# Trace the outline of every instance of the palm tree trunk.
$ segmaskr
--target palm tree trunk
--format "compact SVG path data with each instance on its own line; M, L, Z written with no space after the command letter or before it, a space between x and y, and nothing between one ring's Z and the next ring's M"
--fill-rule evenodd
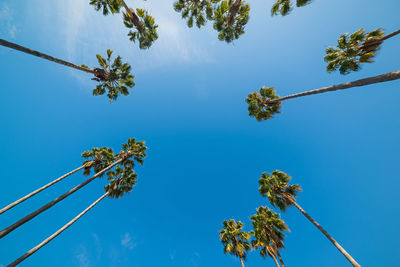
M230 13L227 19L227 23L230 27L233 24L234 20L234 18L239 10L241 4L241 0L236 0L234 4L231 6Z
M264 106L271 104L283 101L288 99L317 94L334 91L346 89L354 87L358 87L384 82L400 79L400 71L391 72L376 76L366 78L354 81L326 87L322 88L294 94L279 98L275 99L268 100L261 104Z
M59 202L72 194L98 177L110 169L124 160L124 156L94 175L90 178L84 182L77 186L50 202L43 206L39 209L26 216L12 225L0 231L0 239L2 238L17 228L35 217L46 210L53 206Z
M280 266L277 260L275 255L272 255L272 257L274 260L277 267L281 267Z
M94 161L91 161L74 170L58 178L42 187L34 191L23 197L12 203L0 210L0 214L1 214L5 212L19 204L32 197L42 191L53 185L71 175L77 172L86 167L89 167L92 163L93 165Z
M332 243L346 258L352 265L357 267L361 267L361 265L356 262L351 256L350 254L345 251L343 247L341 247L337 241L332 237L309 215L299 206L295 200L289 197L288 199L304 216L322 232Z
M53 57L25 47L21 46L17 44L6 41L7 40L0 39L0 45L23 52L42 58L56 63L60 64L83 71L96 75L96 71L86 68L87 67L82 67L66 61L59 59Z
M245 267L244 262L241 256L240 258L241 266L244 267Z
M285 267L285 265L281 256L279 252L279 250L277 247L277 255L281 264L282 267Z
M396 35L400 34L400 28L399 30L392 32L392 33L385 36L381 38L381 42L382 41L386 40Z
M77 216L72 220L65 225L43 241L41 243L30 250L22 256L7 266L7 267L11 267L15 266L33 254L52 240L73 224L89 211L91 209L96 205L110 193L108 192L107 192L103 195L93 203Z
M124 0L120 0L129 16L130 16L132 22L135 26L137 30L141 33L143 32L143 25L141 24L139 19L137 15L133 12L131 10L127 5Z

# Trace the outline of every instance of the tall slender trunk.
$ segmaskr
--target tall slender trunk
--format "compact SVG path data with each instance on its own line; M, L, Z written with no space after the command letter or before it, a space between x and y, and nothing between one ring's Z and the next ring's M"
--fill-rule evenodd
M281 264L282 267L285 267L285 265L281 256L279 252L279 251L278 247L277 249L276 252L277 250L277 255Z
M0 239L2 238L17 228L35 217L46 210L53 206L57 203L69 196L98 177L107 171L124 160L124 156L94 175L90 178L84 182L77 186L50 202L43 206L39 209L26 216L12 225L0 231Z
M392 33L385 36L381 38L382 41L386 40L396 35L400 34L400 29L398 30L397 30L393 32Z
M240 258L241 266L244 267L245 267L244 262L241 256Z
M32 197L42 191L55 184L69 176L77 172L86 167L88 167L94 163L94 161L91 161L82 166L78 168L77 168L66 174L56 179L42 187L34 191L23 197L12 203L0 210L0 214L4 213L5 212L19 204Z
M65 230L68 228L78 220L103 199L110 193L108 192L107 192L103 195L93 203L77 216L72 220L66 224L61 228L54 233L39 244L33 248L13 262L11 264L7 265L7 267L11 267L15 266L33 254L63 232Z
M275 262L276 266L279 267L280 267L280 266L277 260L275 255L272 254L271 256Z
M359 49L363 52L366 53L376 50L384 41L398 34L400 34L400 30L396 30L398 31L393 32L390 34L386 35L381 38L373 38L364 42L360 47Z
M137 30L141 33L143 32L143 26L138 17L135 13L131 11L131 10L127 5L124 0L120 0L124 7L127 13L131 19L132 22L135 26Z
M330 86L317 89L294 94L279 98L275 99L268 100L260 105L267 106L274 103L283 101L288 99L311 95L340 90L346 89L354 87L358 87L384 82L400 79L400 71L391 72L376 76L366 78L350 82Z
M361 267L361 265L356 262L346 250L344 250L344 248L340 246L338 242L332 237L309 215L299 206L295 200L290 197L288 197L288 199L304 216L322 232L332 243L346 258L352 265L357 267Z
M96 75L98 73L94 70L88 69L89 68L79 66L69 62L59 59L53 57L31 49L21 46L17 44L6 41L7 40L0 39L0 45L23 52L42 58L56 63L60 64L83 71Z

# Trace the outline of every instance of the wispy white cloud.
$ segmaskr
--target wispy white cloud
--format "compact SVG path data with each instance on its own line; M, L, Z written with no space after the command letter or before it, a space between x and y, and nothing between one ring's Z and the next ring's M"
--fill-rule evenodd
M128 233L126 233L122 236L121 241L121 245L126 248L130 250L134 249L135 248L137 244L132 241L132 238L130 234Z
M94 243L96 251L96 260L97 262L101 260L102 255L103 251L102 245L99 237L96 233L93 233L92 236L94 240Z
M14 38L16 34L17 30L17 28L13 21L14 12L13 11L6 3L3 3L0 7L0 34L4 35L8 35L9 37Z
M90 262L89 261L88 253L87 248L83 245L82 244L78 246L78 247L75 251L75 252L74 256L78 263L78 266L81 267L89 267Z

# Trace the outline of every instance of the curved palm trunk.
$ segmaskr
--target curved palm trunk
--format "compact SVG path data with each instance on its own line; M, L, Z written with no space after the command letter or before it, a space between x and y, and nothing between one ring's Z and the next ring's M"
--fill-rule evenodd
M84 182L77 186L50 202L43 206L39 209L26 216L12 225L0 231L0 239L2 238L17 228L35 217L46 210L53 206L59 202L72 194L98 177L119 163L124 160L124 158L120 158L120 159L116 161L91 177Z
M42 191L53 185L71 175L77 172L86 167L89 167L95 161L91 161L84 165L58 178L42 187L34 191L23 197L12 203L0 210L0 214L1 214L7 211L12 208L28 199Z
M400 79L400 71L391 72L376 76L366 78L354 81L326 87L299 93L290 95L276 99L268 100L261 104L266 107L267 105L283 101L288 99L317 94L334 91L346 89L354 87L358 87L384 82Z
M89 211L91 209L96 205L110 193L108 192L107 192L98 199L82 212L72 220L65 225L38 245L33 248L26 253L22 256L7 266L7 267L11 267L15 266L33 254L52 240L73 224Z
M50 61L60 64L83 71L96 75L97 72L94 70L79 66L69 62L59 59L53 57L25 47L21 46L17 44L6 41L7 40L0 39L0 45L16 50L30 54Z
M241 256L240 258L241 266L244 267L245 267L244 262Z
M279 263L280 262L282 267L285 267L285 265L281 256L279 252L279 249L277 249L277 255L279 259Z
M271 256L273 259L277 267L281 267L280 266L277 260L275 255L271 255Z
M320 230L332 243L346 258L352 265L357 267L361 267L361 265L356 262L347 251L345 251L343 247L341 247L337 241L332 237L309 215L298 205L296 201L290 198L288 198L291 203L303 214L306 218Z
M131 10L127 5L124 0L120 0L124 7L126 11L129 15L133 24L134 24L137 30L141 33L143 32L143 25L141 24L139 19L137 15L133 12Z

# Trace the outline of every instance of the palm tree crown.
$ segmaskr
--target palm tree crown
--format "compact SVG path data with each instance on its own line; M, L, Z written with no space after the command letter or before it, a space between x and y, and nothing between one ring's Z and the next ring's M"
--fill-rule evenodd
M278 99L279 97L275 92L274 87L263 87L259 90L259 94L256 90L254 93L247 95L249 96L245 99L248 104L249 117L255 117L259 121L266 120L272 118L275 113L280 113L280 106L281 106L280 102L276 102L271 104L266 105L267 101L273 99Z
M132 13L133 17L128 13L124 13L124 23L127 28L131 29L135 27L136 31L130 30L128 34L130 40L134 42L138 41L140 49L146 49L150 48L154 41L158 39L158 35L157 31L158 25L156 25L153 17L149 15L149 14L146 10L137 8L136 11L137 15L135 14L133 9L130 9L131 13Z
M99 172L108 166L112 164L115 160L115 156L112 148L104 147L98 148L94 147L96 148L92 148L92 150L84 151L81 156L86 159L83 163L83 165L88 164L86 163L94 161L94 164L85 167L83 174L87 176L91 174L92 167L95 174Z
M277 207L284 212L287 208L293 204L290 200L294 200L298 193L301 189L298 184L291 185L289 184L291 177L287 174L280 171L276 170L270 175L264 172L259 180L260 188L259 186L259 191L262 196L267 197L272 206Z
M111 103L118 98L119 94L125 95L125 96L129 95L129 91L128 87L131 88L136 85L133 80L134 79L134 75L130 73L132 67L127 63L122 63L122 58L119 56L117 56L112 63L111 58L113 50L107 48L107 60L98 54L96 56L101 67L93 69L96 73L96 78L91 79L100 83L96 87L93 91L93 96L102 95L108 91L107 95ZM82 65L83 68L88 66Z
M214 29L219 32L218 38L222 41L231 42L234 40L239 38L239 36L245 33L244 26L248 23L249 17L250 5L240 0L223 0L216 8L214 15Z
M279 13L283 16L287 15L292 9L292 7L293 5L291 0L277 0L271 9L271 15L276 15ZM297 7L301 7L306 5L312 1L313 0L297 0L296 5Z
M122 145L123 150L115 156L118 158L125 158L115 169L110 171L107 173L110 183L104 187L106 192L109 192L109 197L114 198L118 198L122 197L126 193L130 193L133 187L136 183L137 175L133 169L136 162L142 165L146 154L146 147L143 141L136 142L134 138L130 138L128 142Z
M352 71L358 71L360 68L360 63L372 63L376 53L379 49L382 42L378 40L385 35L381 27L368 33L362 28L350 35L349 33L343 34L339 37L337 47L328 47L326 50L326 55L324 59L328 64L326 68L329 73L338 69L341 74L348 74Z
M89 5L93 5L96 11L98 11L102 8L102 12L105 16L111 13L113 14L121 12L120 11L121 6L122 8L122 4L117 0L91 0Z
M249 233L242 231L244 224L240 221L236 222L233 218L229 220L224 220L222 224L223 224L224 229L220 230L220 239L224 247L224 253L228 253L235 256L239 257L241 259L246 259L247 253L251 248L249 241L251 237Z
M181 13L182 18L187 20L188 27L193 27L194 22L198 28L206 24L206 19L211 20L213 19L213 5L219 2L221 0L179 0L174 3L174 10Z

